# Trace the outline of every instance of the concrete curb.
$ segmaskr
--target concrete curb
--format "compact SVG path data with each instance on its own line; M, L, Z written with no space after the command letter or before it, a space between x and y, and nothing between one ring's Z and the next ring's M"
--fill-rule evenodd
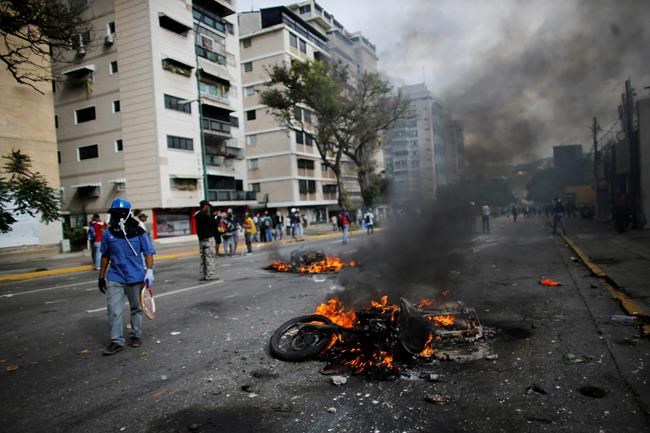
M561 235L562 238L573 252L577 255L585 266L591 271L594 276L603 280L611 297L618 301L623 309L628 315L638 317L647 320L650 316L648 309L643 305L631 298L623 291L620 288L614 280L591 260L578 246L565 235ZM641 324L641 332L646 336L650 336L650 324Z
M91 271L95 270L94 265L83 265L71 267L48 270L4 275L0 275L0 282L11 282L53 276ZM171 254L161 254L155 256L155 262L174 260L190 257L198 257L198 251L188 251ZM333 232L324 234L305 237L300 241L295 241L292 239L286 239L279 241L282 245L305 242L312 240L319 240L340 237L340 232ZM350 231L350 236L356 236L360 234L366 234L363 230ZM238 245L237 253L245 251L245 246L241 241ZM256 248L267 248L267 245L271 245L274 243L259 243ZM376 232L384 230L377 227Z

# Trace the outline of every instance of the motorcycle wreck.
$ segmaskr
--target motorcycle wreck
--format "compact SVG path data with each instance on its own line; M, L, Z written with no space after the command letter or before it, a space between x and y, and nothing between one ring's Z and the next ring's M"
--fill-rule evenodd
M310 360L320 360L326 363L321 372L325 374L349 374L364 375L372 379L387 380L399 377L402 369L444 360L466 361L483 358L491 354L489 339L493 335L493 331L482 326L474 309L463 306L461 302L447 302L432 308L433 302L423 298L417 305L401 297L397 304L390 304L387 296L382 296L379 301L372 301L370 306L357 311L345 307L340 300L334 298L318 306L313 314L294 318L281 325L272 335L270 341L271 356L284 361L295 362Z

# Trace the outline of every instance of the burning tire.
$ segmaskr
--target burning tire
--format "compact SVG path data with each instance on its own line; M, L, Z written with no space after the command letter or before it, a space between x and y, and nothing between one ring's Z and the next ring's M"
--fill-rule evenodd
M332 333L329 329L333 322L327 317L319 315L308 315L295 318L288 321L281 325L272 335L270 341L270 352L273 357L285 361L296 362L311 359L317 357L322 351L326 349L332 338Z

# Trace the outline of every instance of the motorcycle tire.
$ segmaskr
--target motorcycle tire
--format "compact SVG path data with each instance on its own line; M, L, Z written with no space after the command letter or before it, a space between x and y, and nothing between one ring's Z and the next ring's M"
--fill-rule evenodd
M306 333L301 333L301 324L314 323L320 323L324 325L331 325L332 321L327 317L320 315L308 315L294 318L286 322L276 329L272 335L270 341L270 352L273 357L280 360L292 362L297 362L312 359L318 356L329 344L333 336L331 333L318 332L318 330L313 330ZM292 336L286 334L295 329L296 333ZM284 340L283 337L289 338ZM282 343L288 343L288 345Z

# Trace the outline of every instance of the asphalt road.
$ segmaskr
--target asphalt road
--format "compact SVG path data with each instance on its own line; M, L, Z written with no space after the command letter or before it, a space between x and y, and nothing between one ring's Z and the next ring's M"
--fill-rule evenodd
M337 277L270 273L262 269L271 254L287 255L297 246L323 248L329 253L358 258L358 249L369 240L364 236L354 237L350 246L341 246L338 239L315 241L239 257L218 259L221 282L197 282L198 265L196 257L156 265L157 320L144 322L142 348L128 348L112 357L102 357L101 350L109 343L104 297L96 288L96 273L90 272L0 285L0 430L4 432L288 432L505 432L640 433L649 431L648 398L649 344L632 325L609 320L611 314L623 314L599 281L591 277L582 265L570 259L572 254L538 219L512 221L504 219L493 221L493 235L476 235L448 296L476 308L484 325L497 329L491 344L498 358L459 363L447 361L409 371L410 376L391 381L374 381L352 376L344 386L333 386L329 377L319 374L322 362L284 363L268 356L268 340L274 329L289 318L309 313L337 287ZM544 288L536 282L544 275L559 280L562 287ZM435 393L450 398L447 405L433 405L424 398ZM416 377L421 373L439 373L441 379L435 383ZM579 392L595 386L598 399ZM380 249L381 234L375 235L371 244Z

